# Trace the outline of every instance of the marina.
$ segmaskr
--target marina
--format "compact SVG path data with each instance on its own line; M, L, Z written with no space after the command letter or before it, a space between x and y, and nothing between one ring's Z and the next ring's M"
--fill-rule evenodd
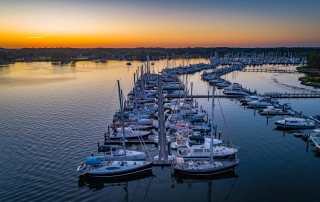
M22 147L27 158L19 158L22 165L27 165L23 169L30 170L22 176L29 180L16 187L12 187L8 183L0 193L6 197L18 200L28 192L32 192L32 186L44 195L39 197L39 201L49 195L45 189L50 189L60 198L67 200L71 198L80 200L85 197L89 200L96 200L108 193L110 197L119 198L124 194L123 187L109 186L109 179L99 184L95 181L77 181L81 178L75 171L76 167L88 156L98 154L97 143L101 141L101 145L124 144L122 139L105 140L109 124L113 122L113 114L119 110L116 82L110 71L116 68L121 71L123 76L120 80L124 95L128 95L132 87L133 79L129 79L137 71L131 67L141 66L141 62L133 61L129 70L126 66L125 61L108 61L108 63L85 62L76 64L76 69L63 68L59 70L65 73L58 76L64 78L64 82L45 83L35 80L38 84L23 88L7 83L1 87L3 109L7 118L5 123L8 127L0 129L3 134L16 134L19 141L14 142L4 136L1 141L5 143L4 152L14 146L19 152ZM211 196L218 200L223 200L227 194L230 200L236 201L238 197L243 197L248 200L263 197L267 200L275 199L272 194L281 191L289 199L311 199L318 196L311 184L301 190L309 195L290 194L282 187L289 187L295 190L294 182L304 183L311 182L318 179L317 170L319 164L315 147L310 144L306 153L306 143L287 132L275 130L276 117L269 118L269 124L265 125L265 116L253 116L253 110L241 106L238 97L227 96L223 97L221 90L217 89L215 95L215 120L217 127L217 132L221 130L221 138L228 143L228 132L232 137L232 143L242 146L237 154L241 160L240 164L236 167L230 178L228 174L216 178L196 179L190 179L173 175L175 180L171 182L170 176L173 171L165 158L175 153L170 148L168 142L162 141L160 146L149 138L143 138L151 157L159 156L155 165L160 165L152 167L152 174L127 180L120 180L123 185L128 184L129 200L137 201L145 196L147 201L157 197L161 198L159 190L168 194L162 198L168 200L177 197L176 190L188 191L188 182L199 192L206 192L208 188L208 182L212 182L211 189L220 194ZM197 99L198 107L210 114L212 110L211 96L212 86L200 79L200 73L189 74L188 82L193 82L193 99ZM319 109L317 103L319 98L311 99L281 98L279 103L291 103L292 109L301 110L306 117L316 114ZM256 89L247 83L246 75L254 72L243 72L236 71L225 74L226 80L238 82L244 86ZM257 92L278 92L282 94L290 92L287 88L283 88L276 83L270 85L262 80L263 89L257 89ZM16 71L27 71L28 66L38 65L50 69L52 64L40 63L32 63L25 67L19 64L11 65L12 74ZM128 150L144 151L138 139L126 139ZM52 183L42 187L36 182L45 180L48 172L54 172L58 175L52 177ZM39 166L43 163L48 166L42 168L45 172L33 170L31 165L27 166L33 156L37 159L33 164ZM6 166L11 169L7 176L2 175L3 180L10 181L8 177L17 174L10 163ZM276 187L271 192L258 194L261 189L258 187ZM291 169L297 167L301 164L307 167L306 174L302 175L300 169ZM58 169L61 159L67 159L64 170ZM16 119L20 115L32 116L34 120ZM54 108L55 104L54 97L60 97L59 109ZM155 61L155 67L163 66L164 61ZM23 128L13 127L17 121L22 124ZM42 147L47 148L48 156L42 154ZM16 190L17 194L8 195L8 190ZM278 164L282 164L284 172L276 168ZM17 111L13 106L23 106L22 110ZM187 196L194 197L199 194L190 192ZM52 69L53 75L57 76L56 69ZM203 95L204 98L195 97L195 94ZM23 144L34 145L33 147L24 147ZM46 117L40 114L46 109ZM268 173L268 179L260 175ZM204 194L201 199L206 200L208 196ZM88 74L92 75L90 79L83 76ZM224 116L229 130L225 127ZM221 113L220 105L223 110L224 117ZM298 94L293 89L291 94ZM171 141L176 137L171 134ZM277 157L271 162L270 157ZM252 77L252 85L256 79ZM48 127L55 129L47 131ZM41 145L36 143L41 139ZM6 161L8 156L2 156ZM284 164L281 159L287 159ZM67 183L61 177L68 179ZM23 103L20 98L24 96ZM78 154L69 156L74 152ZM297 157L301 163L296 162ZM138 184L139 190L135 191ZM270 182L269 178L275 179ZM66 193L62 190L67 188ZM257 152L263 154L258 156ZM297 80L296 85L300 86ZM230 191L234 183L234 188ZM245 190L250 189L250 193ZM26 120L27 125L23 124Z
M231 202L319 202L320 160L320 0L300 1L209 1L205 0L149 1L83 1L68 0L60 1L18 0L14 1L2 1L0 8L1 17L0 58L0 202L101 202L200 202L204 201Z
M211 148L204 144L210 145L209 142L202 142L194 134L192 123L196 120L202 122L204 117L209 115L200 108L200 113L205 112L200 116L197 106L194 105L193 98L209 98L209 90L207 95L201 95L193 96L191 82L191 95L187 95L185 85L188 85L186 75L186 80L183 84L178 76L190 73L188 66L181 70L181 67L166 68L162 70L161 74L151 74L150 69L149 55L147 59L145 66L140 66L134 74L134 85L133 89L129 94L124 106L127 114L125 119L124 114L121 108L121 125L119 121L120 111L115 114L112 126L114 133L110 133L109 127L104 139L104 145L113 144L158 144L158 155L153 158L154 165L171 165L178 166L177 172L186 165L183 161L197 157L204 158L210 157L203 155L207 152L196 154L196 152L204 150L209 151L216 147L215 152L210 152L216 156L214 157L235 156L235 152L231 152L226 148L218 146ZM221 62L221 58L214 58L210 61L212 65L199 64L192 73L206 69L201 76L203 80L205 80L213 86L212 103L214 103L215 91L216 85L224 90L225 97L221 96L216 98L234 98L253 97L257 95L254 101L247 101L243 103L249 108L267 108L267 110L260 110L259 113L267 116L286 115L299 117L297 118L288 118L274 122L278 128L287 129L310 129L320 126L317 120L313 120L311 124L308 120L310 117L305 117L302 112L298 113L286 104L282 106L276 98L290 98L293 96L289 93L268 92L258 96L256 90L252 92L241 86L243 85L225 80L219 77L234 71L246 69L246 65L239 60L237 65L216 69ZM185 145L176 142L177 152L175 157L170 152L171 139L168 139L168 134L165 129L165 123L187 125L182 127L190 128L192 136L183 140ZM140 122L147 119L140 119L141 113L147 118L153 115L156 111L156 106L158 106L157 112L158 134L157 141L144 138L149 132L138 130L144 127ZM320 93L309 94L305 93L297 94L294 91L295 98L301 98L302 94L306 98L320 98ZM168 121L164 115L164 105L160 103L165 103L164 96L171 99L169 105L165 105L170 111ZM135 126L135 130L130 133L139 135L126 135L124 125L126 125L126 131ZM216 136L216 131L212 128L210 130L211 137ZM198 144L201 142L199 149L193 149L191 145ZM287 73L287 70L280 70L272 73ZM152 111L145 112L145 107L151 107ZM189 164L194 169L203 169L201 166L198 168L193 165ZM195 137L197 141L192 143L191 137ZM115 140L114 134L120 137ZM212 69L211 74L206 71ZM191 117L196 116L200 117L196 119ZM172 92L177 93L172 97ZM195 151L196 156L191 156ZM240 147L232 151L238 151ZM147 106L142 105L149 102ZM211 120L214 121L212 113ZM297 126L292 124L297 122ZM129 123L133 126L128 127ZM182 129L177 128L178 132ZM212 127L213 123L209 122ZM224 83L226 85L218 85ZM118 130L122 127L122 131ZM205 165L209 165L207 161ZM165 95L163 91L167 92ZM155 101L157 105L153 104ZM187 104L187 98L189 99Z

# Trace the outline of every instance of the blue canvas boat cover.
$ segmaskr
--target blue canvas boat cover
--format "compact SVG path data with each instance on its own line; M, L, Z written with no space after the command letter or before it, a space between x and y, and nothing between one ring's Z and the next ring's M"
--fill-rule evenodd
M87 165L100 164L101 160L100 158L94 157L87 157L85 163Z

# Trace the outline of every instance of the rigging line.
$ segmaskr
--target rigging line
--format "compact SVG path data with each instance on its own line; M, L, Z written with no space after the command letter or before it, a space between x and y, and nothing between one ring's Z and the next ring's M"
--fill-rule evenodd
M140 180L138 180L138 184L137 184L133 195L132 200L133 201L137 192L138 186L139 188Z
M228 199L229 195L230 195L232 190L233 190L233 186L234 187L236 182L238 178L237 176L230 190L225 199L226 201Z
M232 138L231 140L230 135L228 127L226 123L225 117L223 112L222 109L220 101L220 99L218 99L219 105L223 118L226 128L228 137L229 137L230 142L232 146L233 149L234 147L232 142ZM235 155L236 157L236 153L235 151Z
M112 103L111 100L111 99L115 97L113 96L114 94L117 83L115 81L114 87L113 85L113 89L111 93L111 96L110 96L108 104ZM107 114L109 114L110 108L112 107L107 107L107 111L106 109Z
M155 175L154 174L151 178L151 179L148 186L146 190L146 192L142 201L142 202L146 199L149 189L151 185L151 181L152 182Z

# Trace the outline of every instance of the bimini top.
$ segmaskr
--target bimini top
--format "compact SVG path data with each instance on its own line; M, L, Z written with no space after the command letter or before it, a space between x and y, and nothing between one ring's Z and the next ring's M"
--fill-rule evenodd
M90 165L99 164L101 163L101 159L96 157L87 157L85 163L86 165Z

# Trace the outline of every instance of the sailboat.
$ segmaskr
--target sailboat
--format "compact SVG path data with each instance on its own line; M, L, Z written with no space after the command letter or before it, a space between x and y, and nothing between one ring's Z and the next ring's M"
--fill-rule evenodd
M235 158L231 159L232 158L216 161L214 160L213 155L213 149L211 149L210 152L210 161L206 160L193 160L187 161L182 157L177 157L173 166L174 168L174 172L176 173L188 175L211 175L225 172L234 169L234 167L238 165L240 161L235 154ZM214 107L214 96L215 86L213 86L212 99L212 121L211 128L212 126L211 133L211 145L213 145L213 135Z
M123 161L117 161L107 160L99 158L93 156L87 158L85 162L78 167L77 171L84 172L84 175L90 177L116 178L121 177L125 177L137 174L141 172L144 172L152 168L152 162L142 161L127 161L126 152L126 146L124 129L123 106L122 95L120 91L120 84L118 79L118 86L119 96L121 115L123 136L124 152L125 156Z

